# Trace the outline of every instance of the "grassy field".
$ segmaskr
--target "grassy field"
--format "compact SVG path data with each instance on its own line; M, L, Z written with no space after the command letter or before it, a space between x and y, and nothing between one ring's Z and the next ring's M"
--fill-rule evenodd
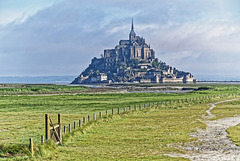
M89 89L88 87L82 86L69 86L63 85L45 84L0 84L0 95L18 94L29 94L46 93L57 93L70 92L74 92Z
M53 154L43 159L48 160L54 159L61 160L74 160L78 159L83 160L159 160L187 160L183 158L171 158L163 154L180 153L184 153L184 151L173 147L175 144L183 146L187 142L195 141L192 137L191 139L188 134L194 132L199 128L205 128L205 124L201 123L199 120L201 117L209 107L207 102L196 102L191 104L187 103L179 104L169 108L160 106L158 110L154 108L149 111L140 111L118 116L113 116L113 119L109 118L97 123L93 123L87 132L82 129L76 131L71 135L65 136L64 144L55 151L55 156ZM223 111L220 109L229 107L224 104L216 108L215 114L218 116L215 118L222 117ZM236 107L232 114L236 113L240 114L240 108ZM223 99L217 99L211 102L216 102ZM231 117L230 113L224 117Z
M173 148L175 144L184 146L184 143L194 141L194 139L189 137L189 133L195 132L199 128L205 128L205 124L199 121L199 119L205 112L209 108L208 103L198 102L191 104L187 103L174 106L174 109L160 106L159 109L152 109L149 111L140 111L118 116L113 116L113 119L106 119L100 122L92 124L90 129L87 132L82 129L77 130L73 134L69 135L65 138L64 144L57 149L53 155L53 153L44 159L49 160L53 159L62 160L127 160L188 160L184 158L173 158L163 155L165 154L178 153L184 153L184 151L179 149ZM218 104L212 112L217 116L213 119L218 119L226 117L231 117L237 114L240 114L240 100L231 102ZM230 135L235 142L239 144L239 126L227 129ZM217 99L212 102L216 102L223 99Z
M67 159L69 155L73 155L75 148L82 151L82 156L85 160L91 151L94 154L92 159L102 158L102 160L114 160L113 156L119 152L118 159L124 159L124 156L134 159L139 157L146 160L151 159L168 158L161 155L167 151L171 152L177 149L166 147L169 144L189 141L188 133L196 129L196 127L205 127L196 120L202 113L205 107L196 102L197 106L190 105L189 103L174 106L175 109L165 109L154 111L146 111L130 114L113 119L106 119L91 128L91 130L84 135L79 135L82 131L75 132L73 136L69 136L65 145L57 149L57 153L65 151L63 155L58 159ZM0 96L0 143L5 145L27 143L31 136L36 142L40 142L40 136L44 134L44 114L48 113L55 121L59 112L63 115L63 126L76 121L89 114L114 108L157 102L211 95L234 93L239 93L240 89L238 85L224 85L204 86L200 85L201 89L209 89L207 90L196 91L185 94L165 94L157 93L105 94L49 95L46 96L42 95L27 95L30 90L26 90L26 95L5 95ZM119 132L119 142L117 139L113 145L107 140L115 140L118 136ZM133 148L138 143L143 143L144 147ZM88 143L91 145L88 150L83 150L82 144L86 148ZM49 154L46 159L56 158L56 156ZM126 143L126 147L117 146L121 142ZM5 87L5 90L12 90L11 87ZM41 87L39 90L46 88L49 91L48 87ZM61 87L63 91L69 88ZM143 152L144 149L148 149L148 152ZM106 149L105 152L98 149ZM66 149L73 149L71 152ZM106 154L105 156L99 154L101 153ZM80 87L75 87L78 91ZM98 143L93 141L95 138ZM71 90L75 90L73 86ZM157 148L159 152L155 152ZM149 134L145 135L147 131ZM34 86L29 88L35 88ZM59 87L53 87L56 89ZM105 136L111 136L110 138ZM110 153L113 155L108 155Z
M203 109L207 108L205 103L204 103L197 106L186 103L181 106L176 105L174 109L159 107L161 109L155 109L139 111L119 116L114 116L112 118L105 119L91 125L92 126L87 132L80 129L76 131L71 135L68 135L64 141L63 145L59 147L56 151L47 157L43 157L44 160L52 160L50 159L62 160L135 160L187 160L183 158L171 158L162 154L170 154L171 152L180 153L184 152L168 145L173 145L178 143L183 144L190 141L194 141L187 135L192 132L193 132L198 128L205 128L204 124L198 121L201 115L205 113Z
M228 135L231 139L231 140L239 146L240 146L240 133L239 135L240 127L240 123L239 125L232 127L231 127L226 131L230 134Z
M44 134L44 116L47 112L55 121L59 112L63 115L63 125L67 124L82 118L82 117L96 112L108 110L114 108L121 107L125 107L133 105L138 105L148 103L159 102L178 99L182 99L221 93L236 93L235 87L228 88L224 87L215 87L214 89L205 91L198 91L185 94L173 94L151 93L112 94L89 94L67 95L48 95L46 96L42 95L38 96L24 95L19 96L17 95L0 96L0 112L1 116L0 121L1 133L0 137L1 143L18 143L27 141L30 136L36 139L34 140L39 140L40 136ZM228 89L227 92L224 88Z
M138 104L142 104L151 102L158 102L162 101L190 97L194 94L189 94L185 96L178 94L163 94L157 93L159 94L93 94L71 95L37 96L8 96L0 97L0 112L1 116L0 121L1 132L0 139L2 143L5 142L9 143L20 142L29 138L30 137L40 138L40 136L44 134L44 116L47 112L55 121L59 112L63 115L63 125L64 125L82 118L82 117L95 112L108 110L114 108L128 106Z
M227 117L232 117L236 115L239 115L240 113L240 100L234 100L236 101L227 102L219 104L217 104L216 108L215 108L210 112L214 115L215 115L217 116L211 119L213 120L221 119Z

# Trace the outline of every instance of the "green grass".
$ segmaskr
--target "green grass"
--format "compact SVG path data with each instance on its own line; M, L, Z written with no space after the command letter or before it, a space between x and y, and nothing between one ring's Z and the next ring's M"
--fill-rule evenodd
M82 86L71 86L63 85L45 84L3 84L1 85L0 83L0 94L4 95L9 94L30 94L47 93L53 93L70 92L79 91L89 89L88 87Z
M0 97L0 112L1 116L0 121L1 133L0 137L1 143L13 143L26 142L30 136L34 138L34 139L39 141L40 136L44 134L44 116L47 112L56 123L57 116L58 112L62 114L63 121L63 125L76 121L89 114L92 114L96 112L108 110L114 108L127 106L139 104L143 104L151 102L159 102L167 100L171 100L185 98L189 98L195 96L199 96L200 94L191 93L187 94L172 94L150 93L140 93L136 94L92 94L70 95L42 96L6 96Z
M55 123L57 118L57 114L60 113L63 115L63 125L67 125L67 124L82 118L82 117L96 112L108 110L114 108L149 103L166 101L180 99L219 94L239 93L239 86L217 85L206 87L202 86L205 90L192 92L185 94L172 94L150 93L113 94L89 94L67 95L50 95L46 96L36 95L38 96L24 95L20 96L14 95L10 95L0 96L0 115L1 113L0 122L0 144L8 145L7 144L27 143L30 137L34 138L34 142L40 142L40 136L44 134L44 114L49 113ZM168 128L165 129L166 132L172 129L173 138L166 138L170 140L165 145L179 141L175 138L181 137L179 139L184 142L190 138L187 138L188 129L185 133L181 131L173 132L177 129L182 128L181 126L175 126L182 121L184 126L189 128L191 130L195 130L196 126L200 126L198 122L193 125L188 124L183 120L187 120L184 116L189 113L190 116L194 110L189 112L189 108L183 108L182 110L178 110L178 108L186 107L189 103L178 106L177 104L172 106L176 108L168 114L168 110L162 110L159 114L158 112L142 113L141 112L137 115L131 115L117 119L110 120L109 127L111 130L106 129L98 133L97 127L105 127L109 123L103 122L92 129L99 135L104 132L108 135L113 135L116 131L112 133L113 128L118 126L118 122L124 129L127 120L127 125L132 122L135 124L142 121L145 117L152 121L148 125L150 133L152 130L151 126L155 123L154 120L162 119L169 120L170 115L176 115L176 117L172 117L172 123L166 123ZM150 154L150 152L145 156L141 156L143 160L164 158L168 158L159 153L159 156ZM126 134L133 135L134 138L130 138L130 140L136 138L135 133L141 134L141 130L137 131L127 131ZM155 128L158 129L159 134L163 125L159 121L159 126ZM143 140L154 140L152 134L147 138L143 138ZM169 133L162 135L156 135L156 137L166 137ZM135 129L132 125L130 127L123 130ZM128 156L133 154L132 153L122 152ZM194 116L193 120L195 120L199 117L196 113L196 119ZM80 144L80 142L76 141L76 146ZM161 151L164 150L168 151L165 146ZM203 112L199 109L194 112ZM145 146L150 147L150 143ZM140 155L140 151L135 153ZM62 156L62 158L66 158L68 156ZM102 146L108 147L108 144ZM109 157L110 160L115 158ZM199 100L196 104L200 104ZM140 128L144 125L144 124L138 127ZM147 132L143 130L143 134ZM96 151L95 147L91 147ZM83 155L87 155L86 151ZM178 112L183 111L183 114ZM180 115L182 116L178 119L177 119ZM86 136L91 135L87 133ZM49 155L50 158L53 155ZM158 114L157 116L153 114Z
M113 116L113 119L110 118L101 120L92 124L86 132L81 129L74 132L73 134L66 137L63 144L55 151L56 155L41 158L45 160L50 160L53 158L57 160L132 160L188 160L183 158L171 158L162 154L179 153L185 152L168 145L179 144L183 145L187 142L194 141L194 139L190 138L188 134L194 132L198 128L205 128L206 125L197 120L205 113L206 104L194 105L184 104L184 108L176 105L174 110L162 107L162 109L155 109L139 111L122 115Z
M215 108L210 112L214 115L215 115L215 117L211 119L214 120L225 118L228 117L232 117L236 115L239 115L240 113L240 99L237 99L239 100L229 102L221 103L222 104L217 104Z
M239 125L228 128L227 131L229 135L227 136L231 138L231 140L239 146L240 146L240 133L239 135L240 127L240 123Z
M199 121L199 120L208 108L207 103L199 104L200 103L190 104L186 103L184 104L176 105L170 109L162 107L159 107L163 109L157 110L153 109L149 111L140 111L130 114L126 114L122 116L113 116L113 119L102 120L102 122L93 124L87 132L80 129L74 132L73 134L66 137L63 145L56 150L56 155L52 155L50 158L46 157L45 160L49 160L53 158L59 160L139 160L188 160L184 158L172 158L164 155L164 154L179 153L184 153L184 151L173 147L175 144L184 146L185 143L194 141L194 139L189 137L189 133L193 133L200 128L205 128L205 124ZM236 114L240 114L239 101L235 101L216 105L217 106L213 114L217 115L216 119L232 116ZM238 140L238 145L240 142L239 132L240 126L233 132L239 136L233 139ZM236 107L226 106L226 103ZM229 111L225 116L221 115ZM221 99L213 101L214 102L220 101ZM224 113L223 109L227 110Z

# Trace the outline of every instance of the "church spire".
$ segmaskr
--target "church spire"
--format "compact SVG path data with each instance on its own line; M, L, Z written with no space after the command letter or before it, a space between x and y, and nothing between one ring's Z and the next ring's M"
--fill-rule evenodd
M130 35L134 36L133 35L135 36L136 35L134 31L134 30L133 17L132 19L132 23Z
M134 30L133 17L132 20L132 25L131 30Z
M132 23L131 30L129 35L129 39L132 43L132 40L134 40L136 36L135 31L134 33L134 29L133 18L132 19Z

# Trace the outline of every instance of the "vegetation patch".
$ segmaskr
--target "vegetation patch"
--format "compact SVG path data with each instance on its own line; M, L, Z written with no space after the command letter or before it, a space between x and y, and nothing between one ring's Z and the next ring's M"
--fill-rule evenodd
M63 85L45 84L4 84L0 85L0 94L4 95L9 94L31 94L48 93L73 92L89 89L89 87L81 86L71 86Z
M240 124L236 125L238 126L234 126L227 129L228 135L229 133L228 137L230 137L232 141L238 145L239 147L240 145L240 133L239 135L240 128Z
M237 100L229 102L221 103L222 104L217 104L215 108L211 111L212 114L216 116L217 117L212 118L212 120L215 120L224 118L228 117L232 117L236 115L240 115L240 108L239 103L240 105L240 99L237 99Z
M20 145L16 144L12 145L8 144L9 145L4 144L0 144L0 159L3 158L4 158L21 157L19 156L23 157L26 156L27 153L29 153L29 151L26 145Z

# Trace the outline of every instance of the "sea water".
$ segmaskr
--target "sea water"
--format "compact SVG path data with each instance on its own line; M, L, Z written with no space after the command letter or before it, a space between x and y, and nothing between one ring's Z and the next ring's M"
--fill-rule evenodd
M78 76L7 76L1 77L0 75L0 84L69 84Z
M69 75L71 76L0 76L0 84L69 84L78 76ZM233 76L215 75L195 75L195 78L200 81L240 81L240 76Z
M196 79L200 81L240 81L240 75L196 75L195 78Z

